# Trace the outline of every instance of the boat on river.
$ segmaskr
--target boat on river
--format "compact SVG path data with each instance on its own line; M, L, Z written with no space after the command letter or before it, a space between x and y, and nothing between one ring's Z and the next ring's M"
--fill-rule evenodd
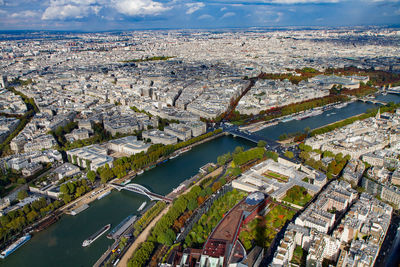
M87 239L83 241L82 246L85 247L89 246L90 245L101 236L110 229L111 225L112 224L107 224L98 231L92 235Z
M12 244L7 248L0 253L0 258L3 259L10 255L11 254L20 247L24 244L31 239L31 235L29 234L27 234L17 240L17 241Z

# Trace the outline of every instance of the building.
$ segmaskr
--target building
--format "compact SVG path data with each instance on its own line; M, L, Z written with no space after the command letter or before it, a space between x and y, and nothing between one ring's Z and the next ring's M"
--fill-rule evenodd
M185 141L191 138L192 136L192 129L184 124L179 124L173 123L164 128L164 132L173 136L176 136L179 140L184 141Z
M156 143L160 143L165 145L176 144L178 141L176 136L171 135L159 130L150 130L142 132L142 136L144 140L150 139L151 143L156 144Z
M142 141L138 141L136 136L128 136L121 138L112 140L107 143L107 148L113 151L129 155L133 155L142 152L146 152L151 145L152 144L147 144Z
M58 179L61 179L65 177L70 177L80 173L80 168L70 163L64 163L64 164L58 167L53 171L58 177Z
M89 133L92 132L85 128L81 128L79 129L74 129L71 133L67 134L65 134L65 138L70 142L75 142L73 141L87 139L89 138Z
M365 166L363 162L359 160L353 159L349 161L343 171L343 178L347 181L354 185L357 185L359 182L365 170Z
M30 142L26 143L24 146L24 151L26 152L30 152L45 149L49 149L58 144L52 135L43 135L34 139Z
M66 152L68 157L69 162L70 162L83 168L87 168L95 171L100 167L104 167L107 163L111 168L113 165L113 157L107 155L107 149L104 148L98 145L92 145L84 147L74 149Z
M198 121L195 121L191 122L187 122L185 125L190 128L192 133L192 137L196 137L206 133L207 129L207 126L205 122Z
M289 161L279 158L277 163L271 159L264 161L253 167L232 182L233 187L247 192L262 191L270 195L277 200L282 200L285 196L287 191L291 188L296 185L303 187L307 190L309 194L313 195L319 191L326 181L326 176L321 173L317 172L308 168L303 167L299 164L295 164ZM313 184L305 181L305 177L310 177L310 180L320 181ZM307 171L307 173L299 170L299 168Z
M34 174L43 168L42 164L36 163L30 163L30 164L22 169L22 175L26 177Z
M104 128L114 136L118 133L122 134L126 134L133 133L142 129L143 128L136 117L131 115L124 115L120 114L115 116L107 117L104 120Z

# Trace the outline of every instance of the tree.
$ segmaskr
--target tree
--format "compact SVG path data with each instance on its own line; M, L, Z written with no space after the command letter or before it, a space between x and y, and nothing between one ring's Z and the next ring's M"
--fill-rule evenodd
M17 197L19 200L23 200L24 198L28 197L28 194L26 190L22 190L18 192Z
M36 221L34 220L38 217L38 213L35 211L33 210L27 214L27 220L30 222Z
M234 154L238 154L244 151L244 148L240 146L237 146L234 151Z
M72 197L70 195L66 194L64 195L62 196L64 197L62 197L65 203L69 203L72 199Z
M198 206L197 200L195 199L191 199L188 203L187 208L192 211L196 209Z
M266 141L262 140L260 140L259 142L258 140L257 146L260 147L265 147L267 145Z
M60 187L60 192L63 194L69 194L69 186L68 188L67 184L62 184Z
M294 157L294 153L291 151L286 151L284 154L287 158L292 159Z
M74 183L70 182L68 183L67 184L69 190L69 194L71 194L75 193L76 187L76 185Z
M96 173L94 171L90 170L89 172L88 170L87 177L92 183L94 183L94 182L96 178Z
M17 183L20 184L25 184L26 183L26 179L24 178L18 178Z

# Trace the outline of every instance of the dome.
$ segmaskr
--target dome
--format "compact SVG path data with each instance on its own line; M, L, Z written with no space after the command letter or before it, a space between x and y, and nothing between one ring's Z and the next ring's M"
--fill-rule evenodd
M253 192L255 193L251 193L246 199L246 203L249 205L256 205L258 204L265 199L265 195L261 192Z

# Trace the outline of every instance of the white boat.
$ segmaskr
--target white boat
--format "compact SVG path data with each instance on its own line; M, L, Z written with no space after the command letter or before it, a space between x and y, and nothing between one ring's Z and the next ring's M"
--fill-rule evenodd
M5 258L16 250L25 243L31 239L31 235L28 234L20 238L15 242L12 244L7 248L0 253L0 258L3 259Z
M111 191L108 191L102 194L98 197L97 196L97 200L99 200L103 198L111 193Z
M147 201L143 202L139 208L136 210L140 212L142 210L144 210L142 209L146 206L147 202L145 202Z
M85 247L90 245L91 244L106 232L110 229L111 225L112 224L108 224L106 225L98 231L92 235L87 239L83 241L82 246Z
M176 154L170 157L169 159L173 159L179 156L181 154L178 154L180 153Z
M347 106L348 103L342 103L337 105L334 107L337 109L339 109Z
M137 175L140 175L144 173L144 170L139 170L141 171L137 172Z

